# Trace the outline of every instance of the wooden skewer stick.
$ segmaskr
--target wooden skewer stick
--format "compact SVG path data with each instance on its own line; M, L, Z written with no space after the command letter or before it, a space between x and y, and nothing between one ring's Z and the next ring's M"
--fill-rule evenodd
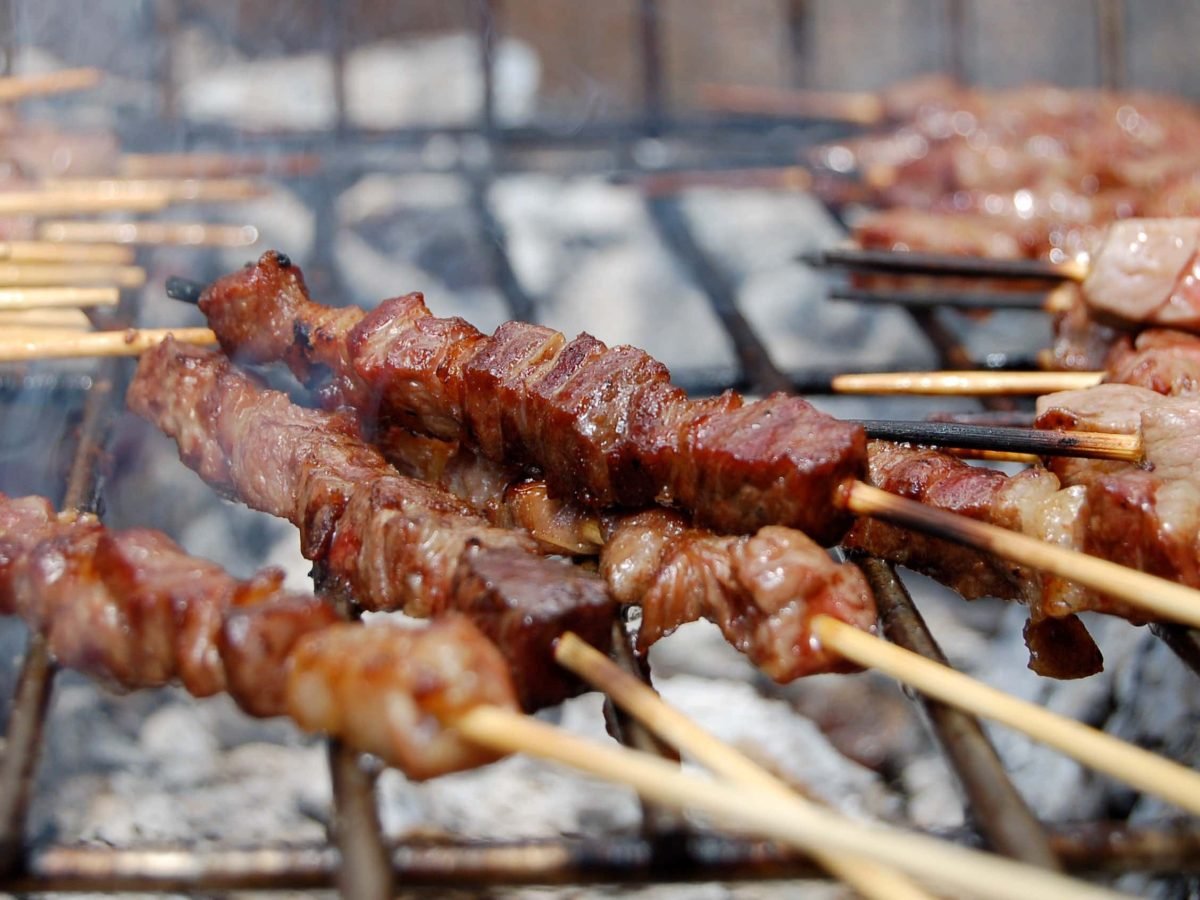
M156 178L152 179L110 178L60 178L47 180L42 183L50 190L73 192L93 192L110 196L130 194L162 193L168 196L172 202L184 201L197 202L228 202L262 197L268 192L266 186L260 182L244 179Z
M1058 263L1025 259L1004 259L947 254L835 247L802 255L800 260L812 266L847 268L854 270L900 274L977 277L999 279L1070 281L1082 282L1087 276L1089 266L1086 261L1072 260Z
M1036 395L1092 387L1100 383L1104 372L1050 371L1009 371L945 370L943 371L888 373L858 373L838 375L830 379L833 393L850 394L917 395L945 396Z
M62 307L87 307L114 306L118 304L120 298L119 287L88 287L50 286L48 287L0 288L0 310L14 310Z
M701 87L702 104L712 110L742 114L778 117L827 119L867 126L882 123L886 114L884 103L878 95L866 92L844 92L772 88L759 86L706 84Z
M878 826L855 823L839 815L759 787L718 783L683 772L665 760L619 746L605 746L573 736L528 716L487 706L474 709L452 724L455 729L472 742L506 753L523 752L575 768L616 784L631 786L646 798L683 809L699 811L803 850L864 857L942 888L975 897L1027 900L1031 897L1082 898L1110 898L1122 895L1057 874L927 837Z
M146 280L146 270L136 266L93 264L11 263L0 263L0 285L19 287L78 285L115 285L122 288L135 288L143 286Z
M49 221L41 224L38 231L40 237L48 241L105 242L120 244L243 247L255 244L260 237L256 227L218 224L150 221L129 222Z
M0 191L0 215L65 215L110 211L157 212L168 206L171 198L164 192L150 191L108 195L93 191L37 190Z
M133 263L136 254L132 248L102 243L72 243L43 241L0 241L0 260L15 262L70 262L127 265Z
M817 615L812 622L812 633L825 645L858 664L878 670L942 702L1007 725L1091 767L1196 814L1200 814L1200 774L1185 767L1088 726L1012 696L950 668L861 631L825 615Z
M869 437L922 445L948 447L956 450L1034 454L1045 456L1059 455L1138 462L1143 458L1143 443L1140 435L1102 432L1068 431L1031 428L999 427L920 421L878 420L858 420Z
M788 800L804 800L785 783L732 747L716 738L662 699L654 690L618 666L573 633L569 632L558 639L554 653L557 661L609 697L662 739L692 756L704 766L734 783L757 787ZM845 856L817 851L814 856L830 873L865 897L874 900L919 900L930 896L898 873L878 866L857 856Z
M104 76L104 72L96 68L74 68L45 73L9 76L0 78L0 102L12 102L28 98L78 91L92 88L99 84Z
M847 484L844 506L855 515L876 517L929 534L956 542L1035 569L1065 578L1091 589L1120 599L1129 605L1158 619L1200 627L1200 592L1192 588L1093 556L1044 542L1026 535L952 513L855 481Z
M1011 462L1029 465L1035 465L1041 462L1041 457L1035 454L1012 451L943 447L942 451L950 455L963 459L974 459L1001 462Z
M881 305L895 305L910 308L945 308L969 310L1023 309L1038 310L1053 314L1067 312L1074 303L1065 285L1050 291L912 291L837 286L830 289L829 299Z
M248 155L198 152L192 153L126 154L121 158L118 168L122 177L137 178L206 178L261 174L298 175L310 174L321 166L321 158L314 154L294 154L286 156Z
M635 173L628 173L614 179L617 183L628 184L639 188L645 195L656 196L676 194L691 188L710 187L733 189L748 189L757 188L805 192L811 189L813 181L811 172L798 166L731 169L687 170Z
M6 338L11 335L14 328L29 329L62 329L89 330L92 326L90 319L79 308L62 308L14 310L0 310L0 335Z
M103 356L135 356L158 344L170 335L180 342L203 345L211 345L217 343L215 334L207 328L174 328L170 329L129 329L121 331L103 331L78 334L48 335L24 339L19 334L10 339L0 332L0 362Z

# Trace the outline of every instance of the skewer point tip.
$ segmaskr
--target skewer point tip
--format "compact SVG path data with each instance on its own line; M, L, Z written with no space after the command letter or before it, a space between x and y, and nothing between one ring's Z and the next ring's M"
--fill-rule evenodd
M167 279L165 288L168 297L180 301L194 304L198 303L206 285L199 282L176 276L172 276Z

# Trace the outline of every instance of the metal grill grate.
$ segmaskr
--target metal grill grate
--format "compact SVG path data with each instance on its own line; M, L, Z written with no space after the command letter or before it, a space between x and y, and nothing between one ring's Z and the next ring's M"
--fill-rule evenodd
M34 636L25 654L8 721L0 770L0 888L11 891L305 889L335 885L350 896L385 897L399 884L415 887L732 880L746 878L812 877L816 871L804 858L766 845L692 832L675 816L646 808L642 835L509 843L386 841L378 820L372 772L365 770L357 754L333 742L328 749L335 804L334 845L308 848L250 847L233 850L162 847L122 850L30 844L25 833L26 815L54 673L43 642ZM496 23L492 3L480 3L479 60L486 92L480 121L472 128L443 129L444 137L484 148L469 172L471 207L492 266L492 274L513 318L536 319L538 308L515 274L503 225L489 208L488 190L499 173L543 164L549 157L572 173L587 168L590 145L613 147L627 169L637 169L637 147L648 140L666 144L690 166L788 165L797 145L827 139L838 132L830 123L805 123L764 136L763 123L739 119L682 120L664 113L661 32L656 0L640 0L639 48L644 102L640 118L575 130L571 135L497 124L493 99ZM929 702L921 704L969 800L969 818L974 827L954 836L1038 865L1102 872L1134 870L1200 871L1200 831L1193 827L1048 826L1038 820L1019 796L976 718ZM647 198L647 209L667 248L703 292L735 349L736 371L716 374L699 369L676 374L688 389L709 391L734 386L758 392L792 388L798 381L774 363L763 340L739 310L729 278L701 246L674 197ZM417 146L434 132L419 127L386 134L358 132L346 125L339 3L327 2L337 73L338 127L330 134L283 137L236 135L242 146L316 151L327 163L305 194L315 200L318 223L332 221L333 186L378 168L378 159L359 151L384 141L398 148ZM95 509L100 478L97 462L113 417L119 409L128 368L115 361L73 387L87 393L70 472L61 497L62 504ZM942 660L940 649L890 566L865 559L889 639L928 657ZM1106 84L1119 84L1122 73L1119 3L1097 3ZM942 357L962 367L967 354L936 316L925 314L919 323ZM319 233L312 280L336 291L336 266L323 254L332 243ZM1178 629L1161 629L1164 639L1196 669L1196 635ZM190 140L197 146L228 141L233 135L217 127L195 127ZM166 48L173 48L178 18L164 2L160 21ZM951 35L963 29L961 3L945 3ZM655 745L623 722L620 739L634 746ZM179 106L166 78L163 109L169 114ZM947 56L962 70L957 43L950 43ZM130 139L154 150L153 135L141 134ZM42 390L69 389L67 376ZM759 137L750 148L740 139L748 130ZM802 34L803 3L797 3L797 34ZM137 310L125 307L121 315L133 322Z

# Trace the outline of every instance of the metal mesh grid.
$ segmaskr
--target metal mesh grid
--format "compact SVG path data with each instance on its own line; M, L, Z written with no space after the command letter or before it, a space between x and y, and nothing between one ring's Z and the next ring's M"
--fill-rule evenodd
M28 645L12 703L0 767L0 887L15 891L66 890L204 890L337 887L349 896L386 896L398 885L428 887L606 882L695 881L813 876L815 870L804 858L761 843L690 832L676 815L646 808L641 836L509 843L409 842L391 846L383 836L373 793L374 777L355 753L331 741L328 754L335 802L333 845L303 849L263 847L203 852L183 847L116 850L28 845L24 821L54 674L44 643L35 636ZM483 142L470 171L471 207L490 259L494 279L513 318L534 320L538 309L514 273L503 225L489 209L488 190L498 172L550 163L577 172L588 156L575 152L597 142L616 147L627 168L639 169L636 146L648 140L673 143L677 158L696 166L787 165L798 143L827 139L838 129L828 123L802 123L748 149L737 138L747 129L761 135L762 123L743 119L686 121L664 114L661 34L656 0L641 0L638 45L644 99L640 118L563 133L497 124L493 99L496 22L492 3L479 4L479 64L485 88L481 119L474 127L444 130L455 141ZM974 828L954 836L1038 865L1097 871L1198 869L1200 832L1192 828L1130 828L1099 824L1071 829L1040 824L1017 792L975 717L922 701L930 725L964 787ZM760 335L740 312L728 276L700 244L674 197L650 197L646 207L666 246L701 290L736 350L734 373L680 372L680 383L695 391L735 386L757 392L794 388L797 380L775 365ZM429 128L370 135L347 128L338 2L325 4L335 42L339 126L329 135L238 137L243 147L260 139L273 150L292 147L320 153L327 163L309 192L317 201L317 222L331 220L329 185L378 168L378 160L358 151L380 141L401 147L428 139ZM60 501L65 505L94 509L100 476L96 462L112 418L119 408L128 368L113 361L75 387L86 394L72 466ZM863 566L877 594L886 635L901 646L944 662L940 650L891 567L866 559ZM1120 2L1102 0L1095 5L1105 85L1118 87L1123 79ZM918 322L942 358L960 368L972 360L934 313L920 313ZM1196 669L1197 636L1183 629L1163 628L1163 638ZM170 2L157 5L165 46L172 47L177 20ZM656 748L640 731L621 721L618 733L627 745ZM315 278L333 280L335 268L319 254L329 243L318 236ZM191 137L196 146L229 138L220 128L197 127ZM960 2L945 4L951 38L964 27ZM960 41L947 42L948 69L961 72ZM162 108L169 116L178 104L167 78ZM795 34L803 38L803 3L796 3ZM647 678L628 651L622 663ZM121 317L133 322L137 310L126 304ZM152 137L133 138L153 150Z

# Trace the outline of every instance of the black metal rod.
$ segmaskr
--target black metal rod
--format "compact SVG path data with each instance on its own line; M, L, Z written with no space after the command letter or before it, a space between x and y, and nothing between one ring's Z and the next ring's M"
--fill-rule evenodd
M1070 277L1069 271L1062 265L1040 260L1016 259L998 259L960 255L850 248L830 248L799 256L800 261L819 267L832 267L901 274L913 274L1031 280L1062 281Z
M165 288L167 296L172 299L193 304L197 304L207 286L200 282L176 276L171 276L166 279Z
M1015 788L977 718L947 705L922 697L917 700L923 708L938 740L960 781L970 802L969 813L986 840L997 852L1028 863L1054 869L1061 867L1041 824ZM886 636L897 645L942 664L947 664L946 659L891 564L873 558L855 560L870 582L879 607L879 614Z
M828 299L879 305L891 305L918 308L944 308L974 310L1022 309L1029 310L1042 310L1046 307L1048 292L1019 290L1009 291L915 291L861 288L849 286L836 286L829 289Z
M461 887L479 890L482 886L715 882L738 880L820 877L821 872L807 857L758 841L698 833L668 852L641 837L631 835L523 841L410 841L389 850L396 882L413 887ZM232 890L269 890L332 887L340 859L331 846L256 846L228 849L163 846L126 848L50 845L33 853L25 871L0 881L0 889L10 892L83 891L133 891L208 892ZM1176 873L1200 871L1200 829L1186 821L1141 824L1101 821L1089 823L1047 826L1049 846L1071 872L1117 873L1142 872ZM978 836L967 828L937 835L967 845L978 844Z
M1127 79L1125 5L1124 0L1097 0L1096 5L1098 58L1100 83L1102 87L1108 90L1119 90L1123 88Z
M791 380L775 365L765 345L738 308L735 287L725 274L701 247L692 232L682 206L674 197L646 198L647 208L665 244L683 264L707 297L713 311L729 336L744 379L753 391L766 392L792 389Z
M44 730L45 717L52 689L54 669L45 639L35 634L30 639L17 683L16 693L4 732L4 747L0 762L0 872L11 872L18 866L23 852L25 823ZM98 465L104 439L117 401L124 393L113 388L119 374L119 361L109 360L104 363L87 396L74 456L61 502L62 506L94 511L97 507Z
M1077 456L1091 458L1112 458L1112 454L1084 446L1079 435L1069 432L1028 428L922 421L879 420L858 420L869 437L919 445L985 450L997 450L1051 456Z
M639 29L642 83L643 94L642 98L646 132L650 134L657 134L661 128L664 106L663 74L662 59L661 11L657 0L639 0Z

